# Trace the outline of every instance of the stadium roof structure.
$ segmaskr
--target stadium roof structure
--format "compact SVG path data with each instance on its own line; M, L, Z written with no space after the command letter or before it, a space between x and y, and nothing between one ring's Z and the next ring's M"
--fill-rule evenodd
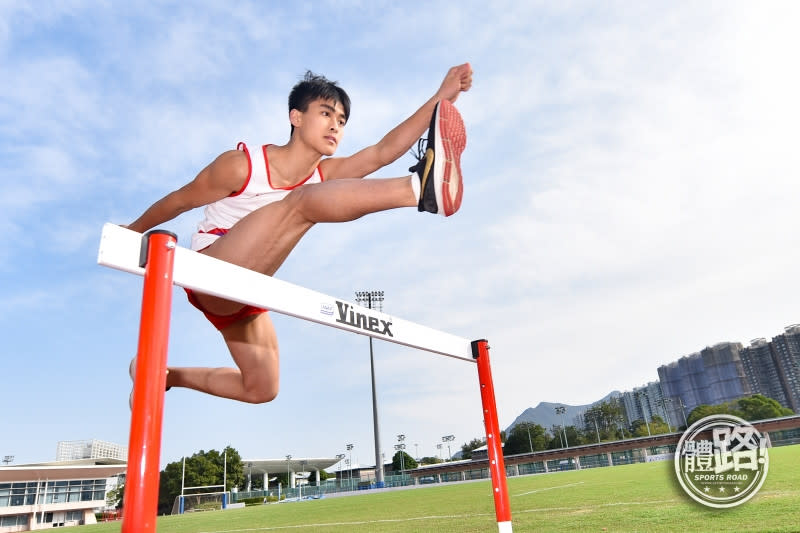
M0 467L0 482L9 482L30 481L40 479L70 479L103 478L112 477L124 472L128 466L125 461L108 458L101 459L87 459L27 464Z
M127 467L126 461L109 458L58 461L6 466L0 466L0 482L6 482L29 481L34 479L89 478L99 478L112 477L124 472ZM242 461L244 467L254 474L272 474L286 472L287 467L293 472L323 470L336 464L339 460L335 458L298 458L287 459L246 460Z
M336 458L293 458L287 460L286 458L280 459L265 459L261 460L253 459L242 459L242 465L253 473L265 474L287 472L287 468L293 472L323 470L332 466L340 460Z

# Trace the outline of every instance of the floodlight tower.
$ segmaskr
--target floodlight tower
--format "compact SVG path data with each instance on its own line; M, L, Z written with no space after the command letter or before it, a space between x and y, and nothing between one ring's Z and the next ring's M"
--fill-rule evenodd
M3 457L3 462L6 466L10 463L14 461L15 456L13 455L7 455Z
M454 441L455 439L454 435L447 435L442 437L442 442L447 442L448 450L448 461L452 460L452 456L450 446L450 442Z
M375 449L375 469L376 487L381 488L385 487L383 463L381 456L378 409L377 401L373 347L373 340L371 336L369 338L370 360L373 412L374 443ZM382 311L384 296L384 291L356 291L356 303L363 305L370 309L375 309Z
M648 432L648 436L652 436L650 429L647 413L645 410L645 406L641 399L642 395L643 396L648 399L648 411L649 409L649 399L647 394L645 390L640 390L635 393L639 400L640 406L646 426Z
M565 447L568 448L569 446L567 438L566 429L564 423L564 416L565 410L566 410L564 406L559 406L555 408L555 412L561 416L562 425L562 429L564 436Z
M681 413L683 417L685 427L688 428L688 422L686 417L685 406L683 402L681 397L676 397L677 401L679 404Z
M401 465L401 485L403 485L404 467L404 457L406 445L404 444L405 436L404 434L399 434L397 437L399 444L394 446L395 450L400 451Z
M339 474L338 478L339 484L339 488L341 491L342 483L342 472L341 468L342 460L346 457L345 454L337 454L336 457L338 461L338 466Z
M667 398L662 398L657 401L661 404L662 409L668 429L671 433L672 429L671 423L667 409L667 403L671 403L671 399Z
M352 450L354 446L352 443L346 444L346 448L349 454L349 459L348 457L347 461L349 468L350 490L352 491L353 490L352 479L353 474L352 469L353 468L352 461Z

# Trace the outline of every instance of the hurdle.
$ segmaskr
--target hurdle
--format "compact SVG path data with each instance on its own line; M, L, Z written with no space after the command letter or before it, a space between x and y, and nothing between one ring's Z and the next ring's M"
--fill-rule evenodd
M247 304L324 325L476 364L482 405L497 526L500 533L512 533L510 505L490 361L488 340L483 339L472 341L399 318L243 268L178 246L176 236L169 231L155 230L141 234L108 222L103 226L97 262L101 265L144 277L129 443L128 464L124 501L122 533L148 533L156 531L161 438L172 293L173 285Z

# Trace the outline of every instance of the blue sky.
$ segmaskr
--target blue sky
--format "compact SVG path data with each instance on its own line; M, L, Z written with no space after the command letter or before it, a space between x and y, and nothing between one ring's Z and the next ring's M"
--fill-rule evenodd
M578 405L655 380L657 367L718 342L772 337L800 319L796 274L800 257L795 238L800 187L796 128L800 120L800 74L793 66L800 41L794 28L800 9L795 2L490 2L428 2L423 6L392 2L235 2L235 9L218 2L76 2L0 2L0 228L6 240L0 252L1 455L15 455L17 463L53 460L57 441L94 438L127 444L129 415L127 366L136 348L141 279L95 265L102 223L130 223L152 202L188 181L215 156L242 141L284 143L289 131L285 104L289 89L308 68L339 81L354 101L339 156L373 143L433 94L449 67L469 60L474 68L474 88L457 100L470 136L462 164L466 182L463 210L447 220L402 209L343 225L321 225L311 230L279 272L277 277L346 299L359 289L385 290L386 312L462 336L490 339L501 427L541 400ZM167 393L162 464L196 451L233 445L247 458L333 456L353 442L353 462L374 464L367 339L274 315L282 350L282 391L273 403L254 407L179 389ZM411 454L434 455L443 435L455 434L454 447L483 434L475 365L375 342L383 451L392 456L396 434L404 433ZM176 290L170 350L170 364L225 366L231 361L218 334ZM187 246L198 211L167 224ZM376 176L402 175L413 161L406 156Z

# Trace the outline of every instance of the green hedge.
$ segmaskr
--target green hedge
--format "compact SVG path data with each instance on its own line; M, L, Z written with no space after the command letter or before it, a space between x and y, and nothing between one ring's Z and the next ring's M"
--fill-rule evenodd
M263 497L253 497L251 498L245 498L238 501L241 503L245 503L246 506L261 505L265 502ZM267 503L273 503L278 501L278 497L271 495L267 497ZM285 500L285 495L281 495L281 500Z

